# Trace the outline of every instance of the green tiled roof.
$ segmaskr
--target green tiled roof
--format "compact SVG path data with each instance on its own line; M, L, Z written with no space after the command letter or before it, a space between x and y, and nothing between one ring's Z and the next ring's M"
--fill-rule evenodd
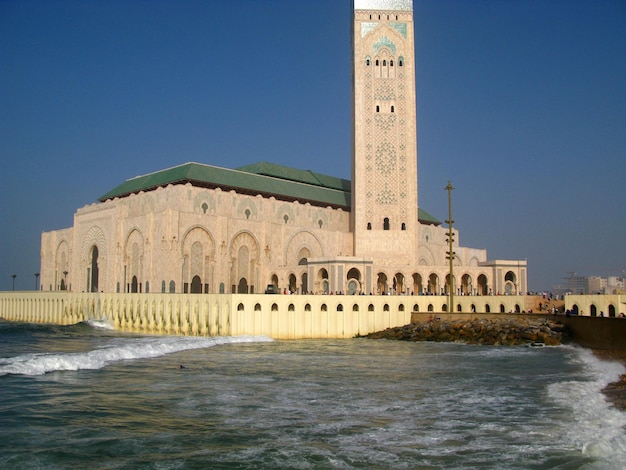
M171 184L181 184L190 183L195 186L211 188L220 187L224 191L234 190L239 193L255 195L260 194L267 197L273 196L280 200L307 202L319 206L329 206L348 210L350 206L350 183L336 178L329 178L330 185L326 185L323 181L316 182L312 180L314 173L310 172L305 172L275 165L269 165L274 174L257 173L241 169L235 170L222 168L204 164L194 163L187 163L175 167L136 177L128 180L99 198L101 202L118 197L124 197L140 191L147 191ZM310 176L308 178L296 178L299 173ZM291 175L290 177L280 176L280 172ZM340 189L347 186L348 190Z
M261 162L232 170L199 163L187 163L167 169L129 179L120 185L99 198L101 202L111 199L124 197L142 191L148 191L171 184L184 184L189 183L195 186L210 188L220 188L226 191L233 190L242 194L272 196L279 200L307 202L316 206L340 208L349 211L351 204L351 182L347 180L317 173L307 170L301 170L265 162ZM420 208L418 218L422 223L439 225L441 222Z
M428 225L440 225L442 221L440 221L430 214L425 211L421 208L418 208L418 219L420 223Z
M351 184L349 180L338 178L313 172L309 170L301 170L266 162L261 162L237 168L238 170L281 179L321 186L332 189L349 192L351 191Z

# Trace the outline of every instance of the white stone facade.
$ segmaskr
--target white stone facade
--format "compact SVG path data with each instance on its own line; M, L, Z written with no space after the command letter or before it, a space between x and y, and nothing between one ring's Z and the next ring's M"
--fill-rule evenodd
M418 221L417 188L417 152L412 9L409 1L362 0L354 5L381 6L381 10L355 9L353 29L354 73L354 117L353 170L350 208L343 208L262 191L253 191L175 181L104 200L77 210L72 228L42 233L41 258L41 290L71 290L77 292L198 293L261 293L271 283L281 292L302 293L393 294L413 295L442 294L448 291L447 229L432 220ZM461 247L455 230L454 289L456 295L522 294L527 290L526 261L487 261L487 250ZM383 8L387 5L397 5L397 10Z

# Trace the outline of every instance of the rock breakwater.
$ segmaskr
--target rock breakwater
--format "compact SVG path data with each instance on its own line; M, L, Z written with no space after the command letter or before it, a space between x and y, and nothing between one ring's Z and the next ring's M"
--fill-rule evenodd
M424 322L413 323L401 327L391 328L367 335L370 339L388 339L412 341L459 342L470 344L499 345L513 346L518 345L557 345L567 341L568 337L565 327L557 321L542 318L532 319L526 317L517 319L475 319L453 320L435 320Z

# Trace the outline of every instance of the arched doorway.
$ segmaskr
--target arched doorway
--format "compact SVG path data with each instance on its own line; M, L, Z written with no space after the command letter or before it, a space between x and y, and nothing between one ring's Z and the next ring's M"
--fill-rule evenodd
M429 276L428 281L428 293L432 295L438 295L439 283L438 276L434 273Z
M507 295L516 295L518 294L517 289L517 279L515 273L512 271L508 271L505 276L505 291Z
M137 293L138 291L138 281L136 276L133 276L131 281L130 290L131 293Z
M377 284L377 286L378 294L385 295L387 292L388 286L387 281L387 277L385 273L378 273Z
M482 274L478 276L477 281L478 285L477 292L478 295L486 295L488 294L487 281L487 277L483 274Z
M444 289L445 294L449 294L450 292L450 274L448 274L447 276L446 274ZM456 277L452 276L452 286L453 292L456 288L456 285L455 278Z
M470 275L468 274L464 274L461 279L461 294L464 295L470 295L473 293L472 290L472 280Z
M356 268L351 268L347 274L347 293L351 295L360 294L361 292L361 283L360 281L361 275L360 271Z
M191 287L191 293L202 293L202 284L200 276L196 275L192 278Z
M307 274L306 272L302 274L301 279L301 293L305 294L308 293L308 272Z
M89 291L92 292L98 292L98 281L99 275L98 260L99 252L97 246L94 245L92 249L91 256L90 278Z
M404 278L403 274L399 273L396 273L393 280L393 287L394 293L399 294L403 293L405 288L404 283Z
M328 294L330 288L328 271L324 268L323 268L318 271L318 272L316 284L317 286L318 284L322 294Z
M243 277L239 280L237 288L237 293L242 294L248 293L248 283L246 278L244 277Z
M423 288L422 277L419 273L414 273L412 277L413 277L413 291L412 293L416 295L422 294Z

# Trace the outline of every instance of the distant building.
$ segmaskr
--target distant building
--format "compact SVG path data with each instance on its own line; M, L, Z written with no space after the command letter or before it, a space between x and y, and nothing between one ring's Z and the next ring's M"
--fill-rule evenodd
M602 294L613 295L624 294L625 279L615 276L606 277L594 276L578 276L573 273L570 277L566 278L566 286L563 290L563 293L567 293L575 295L584 294Z
M128 180L99 198L99 202L77 210L72 228L42 233L41 260L41 285L43 290L60 290L120 292L259 293L271 284L280 292L304 293L397 294L444 294L448 291L447 231L437 219L418 207L414 32L412 0L355 0L353 22L353 131L352 180L266 163L259 163L232 170L199 163L187 163ZM527 290L526 260L488 260L485 249L461 247L457 230L454 237L454 291L459 295L520 294Z

